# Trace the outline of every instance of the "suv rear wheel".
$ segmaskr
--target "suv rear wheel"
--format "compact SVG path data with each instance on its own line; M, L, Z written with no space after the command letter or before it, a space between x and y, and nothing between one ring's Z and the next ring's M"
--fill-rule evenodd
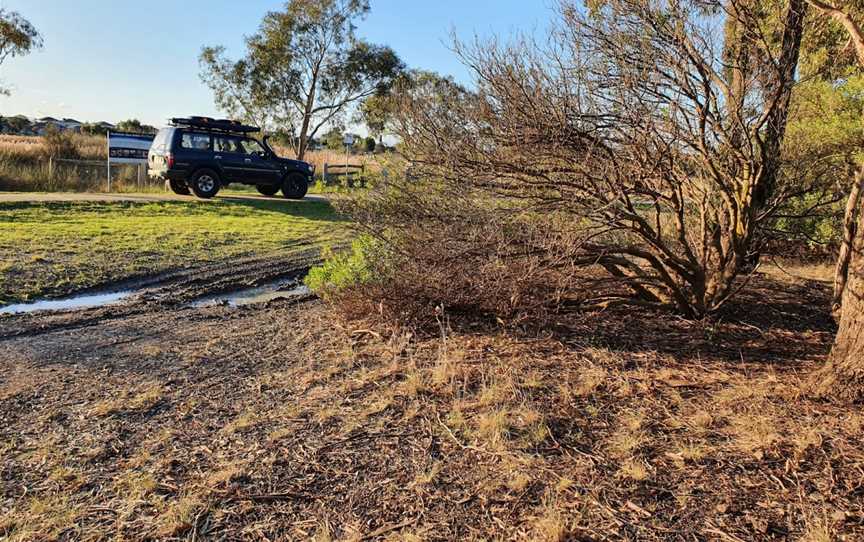
M218 192L220 188L220 181L217 173L208 169L203 169L196 172L189 183L191 189L197 197L207 199L214 197Z
M269 196L273 196L279 191L280 187L277 185L256 185L257 189L262 195Z
M176 194L181 195L190 195L190 190L188 186L184 183L180 181L173 180L169 180L169 186L172 191Z
M308 187L308 182L306 177L298 173L294 173L289 175L284 179L282 189L283 196L288 199L303 199L307 193Z

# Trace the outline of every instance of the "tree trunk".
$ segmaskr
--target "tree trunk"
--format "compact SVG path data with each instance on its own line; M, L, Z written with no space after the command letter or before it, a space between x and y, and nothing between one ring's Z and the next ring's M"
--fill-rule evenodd
M297 156L296 159L300 161L304 160L305 154L308 147L308 133L311 115L308 111L309 109L307 106L307 112L304 116L299 137Z
M860 208L863 165L852 188L844 222L844 237L845 253L841 251L835 279L835 296L841 296L840 327L827 364L813 376L812 385L816 395L845 402L864 403L864 252L864 214ZM859 66L864 68L864 33L856 21L845 11L824 0L806 0L813 6L842 25L846 31L854 47ZM856 222L854 217L857 210L857 229L851 228ZM850 251L847 237L852 239Z
M864 251L864 213L859 213L858 225L852 249L848 273L848 278L843 297L840 324L840 328L827 364L813 376L813 387L817 396L836 399L843 402L856 403L864 403Z
M323 55L313 70L312 78L304 106L304 114L299 137L297 156L297 160L301 161L304 160L308 145L309 132L317 93L317 87L320 65L323 59Z
M832 300L832 313L839 322L843 297L848 280L849 268L853 251L852 250L856 232L862 188L864 188L864 164L862 164L855 176L845 210L843 226L843 236L835 271L834 288Z

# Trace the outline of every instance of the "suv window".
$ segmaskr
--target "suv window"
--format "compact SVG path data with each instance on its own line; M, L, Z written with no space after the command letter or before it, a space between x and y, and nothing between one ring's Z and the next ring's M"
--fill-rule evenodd
M181 141L181 148L185 149L200 150L210 150L210 134L194 133L188 133L183 133Z
M170 143L171 137L174 132L174 128L164 128L160 129L156 136L152 145L152 148L160 152L164 152L170 147Z
M214 135L214 149L216 152L245 153L245 152L240 143L240 140L236 137L220 135Z
M252 139L242 139L241 143L245 153L248 154L258 153L263 156L265 153L263 146L256 140Z
M214 135L214 150L217 152L226 152L250 155L257 152L264 155L264 149L260 143L253 139L243 138L232 136Z

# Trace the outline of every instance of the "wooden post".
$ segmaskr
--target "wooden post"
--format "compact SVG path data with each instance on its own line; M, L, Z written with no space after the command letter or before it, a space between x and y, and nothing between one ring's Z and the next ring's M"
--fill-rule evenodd
M48 175L49 181L53 181L54 173L54 171L53 156L49 156L48 171Z
M110 144L110 129L106 134L107 158L107 190L109 194L111 191L111 177Z

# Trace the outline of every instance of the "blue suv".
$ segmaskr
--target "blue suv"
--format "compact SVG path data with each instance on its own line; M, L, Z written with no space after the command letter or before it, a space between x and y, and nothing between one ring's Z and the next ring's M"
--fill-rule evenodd
M269 144L265 136L261 142L249 135L260 131L258 127L247 126L235 121L211 119L207 117L171 118L171 126L159 130L148 153L148 173L151 177L167 180L174 193L185 195L193 193L200 198L213 198L221 188L233 183L255 185L262 195L272 196L281 190L284 197L290 199L303 199L314 176L314 168L310 163L278 157Z

